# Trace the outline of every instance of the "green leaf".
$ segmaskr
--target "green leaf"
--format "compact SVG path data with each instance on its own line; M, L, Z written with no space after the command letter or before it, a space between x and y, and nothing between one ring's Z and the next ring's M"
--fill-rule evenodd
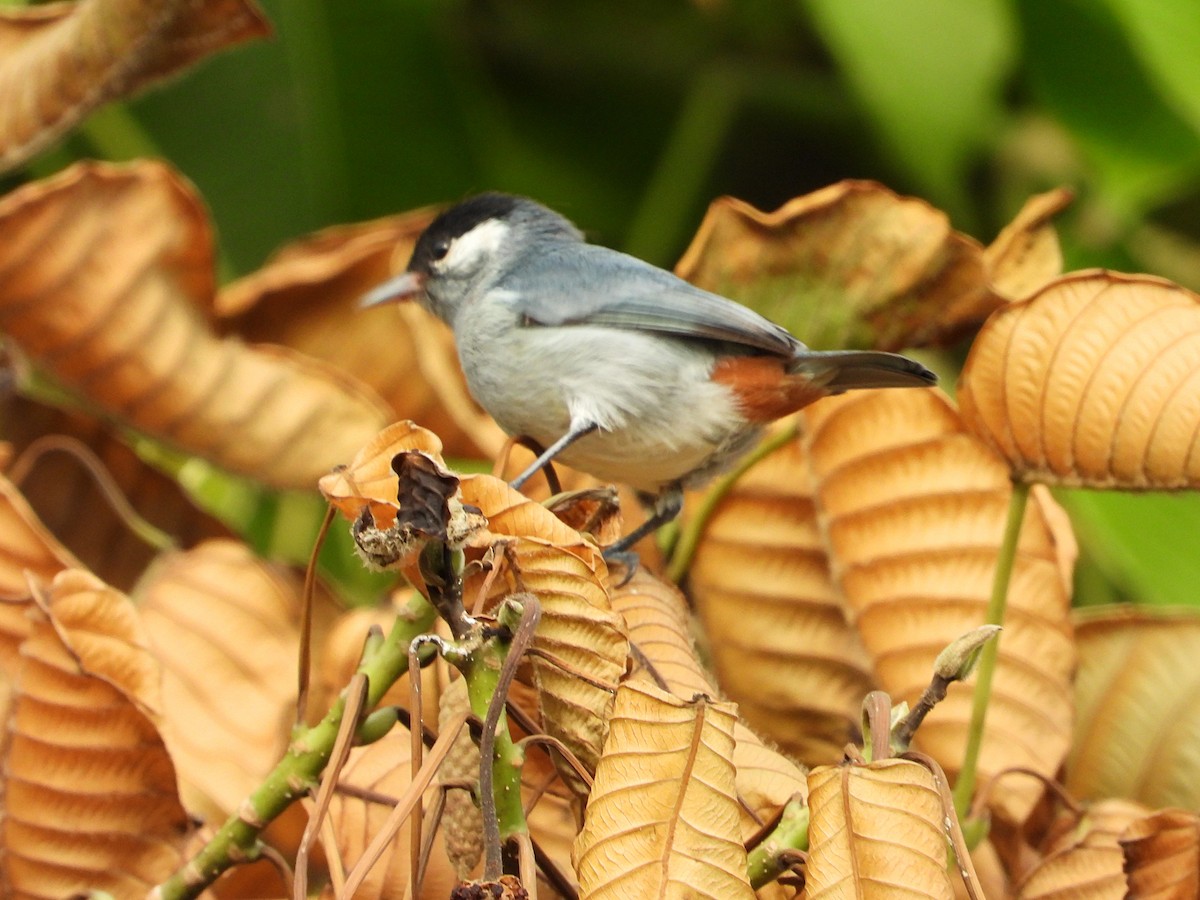
M1200 497L1193 493L1169 494L1139 494L1092 491L1064 491L1055 493L1070 515L1081 542L1089 549L1092 561L1110 580L1125 590L1136 602L1157 605L1200 606L1200 543Z
M1014 58L1014 31L1006 3L994 0L963 3L956 0L811 0L805 4L818 30L896 161L917 183L920 190L961 220L970 205L965 189L967 169L1000 118L1001 90Z
M1107 6L1122 24L1134 52L1145 67L1149 80L1155 84L1168 104L1200 134L1200 5L1194 0L1105 0Z
M1107 8L1090 0L1017 0L1024 36L1028 75L1032 89L1071 132L1095 170L1099 190L1119 214L1132 218L1162 201L1200 169L1200 142L1189 125L1167 104L1132 49L1118 21Z

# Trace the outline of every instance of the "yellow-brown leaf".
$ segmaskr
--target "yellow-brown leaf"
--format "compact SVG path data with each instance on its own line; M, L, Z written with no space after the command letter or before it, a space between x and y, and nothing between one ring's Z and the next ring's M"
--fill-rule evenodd
M218 821L229 815L273 767L287 747L295 706L301 594L297 578L260 560L243 543L216 539L188 551L165 554L148 573L137 594L151 646L163 667L162 690L169 729L165 735L188 807Z
M809 773L809 804L811 809L808 862L806 868L806 897L810 900L839 900L843 898L868 898L886 900L905 898L952 898L953 892L947 871L947 844L943 823L943 806L930 772L916 762L889 758L866 765L825 766Z
M1029 296L1062 273L1063 260L1061 247L1051 222L1073 199L1071 192L1063 188L1030 197L1016 217L983 252L993 290L1010 300L1020 300Z
M873 662L877 682L897 701L914 703L929 681L937 654L954 639L984 622L1011 492L1007 470L998 458L963 429L952 406L938 391L866 391L827 400L806 409L806 441L833 572ZM1072 535L1055 530L1062 520L1046 511L1054 501L1036 494L1028 507L1019 543L980 760L980 771L988 776L1013 766L1027 766L1053 778L1068 749L1072 716L1070 681L1075 661L1069 616L1069 585L1064 577L1075 557ZM972 685L958 682L924 722L916 742L950 773L958 771L971 715ZM1010 822L1022 823L1041 793L1039 784L1024 778L995 797L996 810Z
M0 16L0 156L0 172L18 166L67 132L99 105L136 92L222 49L269 34L270 28L259 7L249 0L168 0L80 0L76 2L6 10Z
M629 631L630 642L664 682L674 696L687 701L697 694L717 695L720 691L699 662L692 644L686 601L679 590L640 569L628 583L612 590L612 606L623 616ZM742 810L742 837L749 838L768 819L795 795L807 795L807 785L803 773L794 762L763 742L749 727L739 720L734 727L734 748L735 785ZM630 677L654 681L648 672L636 668Z
M178 867L188 820L177 793L174 767L160 733L162 702L158 689L160 672L132 602L83 571L67 570L55 577L45 604L21 648L4 772L5 815L0 822L0 894L22 898L57 898L102 889L120 897L139 896Z
M683 896L721 900L754 897L746 876L746 854L740 840L732 758L735 715L732 706L703 699L688 703L643 682L627 682L618 692L610 729L587 808L585 826L575 843L582 899Z
M382 402L364 386L327 365L281 348L249 349L238 341L217 339L196 309L214 292L212 237L200 199L178 175L161 163L144 161L124 166L82 162L48 180L27 185L0 200L0 326L39 365L112 416L184 450L279 488L310 488L318 477L351 457L391 417Z
M1105 800L1086 810L1082 818L1071 815L1057 825L1058 834L1053 834L1044 851L1044 858L1022 878L1018 886L1017 895L1020 900L1121 900L1126 897L1127 883L1123 870L1123 853L1118 840L1127 828L1145 817L1147 810L1142 806L1122 800Z
M626 668L629 649L624 621L613 609L606 589L607 567L598 548L563 523L541 505L528 500L501 480L485 475L464 476L461 486L462 503L479 508L487 519L491 540L510 543L516 566L497 560L503 567L503 577L496 579L483 607L491 610L503 597L522 589L534 595L541 605L542 617L532 645L544 655L534 656L533 670L546 731L564 741L589 769L595 768L606 733L614 695ZM465 599L470 608L482 591L483 575L476 575L465 582ZM565 779L572 779L568 769L561 769Z
M1120 489L1174 489L1200 486L1200 296L1164 280L1148 276L1129 276L1097 270L1077 273L1056 280L1024 302L1011 305L991 317L974 342L962 374L959 396L964 421L973 432L1004 456L1018 478L1031 482Z
M857 728L861 699L873 686L869 659L854 628L847 622L843 604L830 575L826 547L815 512L811 475L800 440L790 442L751 467L719 502L706 525L690 569L689 586L706 633L712 636L711 655L719 683L749 724L780 744L788 753L809 764L836 762ZM690 502L684 518L696 514Z
M1082 798L1125 797L1155 807L1200 808L1200 748L1193 736L1200 730L1200 671L1195 663L1200 656L1200 615L1191 610L1124 606L1083 610L1076 612L1079 668L1075 683L1077 710L1073 748L1068 765L1067 787Z

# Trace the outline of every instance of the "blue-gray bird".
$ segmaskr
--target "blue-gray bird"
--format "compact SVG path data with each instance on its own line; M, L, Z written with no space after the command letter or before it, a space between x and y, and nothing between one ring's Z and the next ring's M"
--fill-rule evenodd
M738 303L693 286L669 272L618 251L587 243L578 229L563 216L530 199L490 192L467 200L441 213L419 237L406 271L368 294L363 305L413 298L452 327L461 364L471 394L509 435L529 437L546 449L512 484L518 487L553 459L603 480L627 483L653 501L651 518L608 550L619 553L679 512L683 491L730 467L760 439L764 426L821 398L859 388L929 387L937 377L922 365L898 354L870 351L812 351L781 327Z

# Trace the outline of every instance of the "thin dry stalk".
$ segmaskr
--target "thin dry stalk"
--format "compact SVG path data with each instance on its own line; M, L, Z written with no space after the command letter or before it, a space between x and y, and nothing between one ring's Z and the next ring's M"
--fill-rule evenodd
M400 797L382 828L372 841L347 877L345 888L345 897L353 897L373 867L378 861L412 812L414 804L433 780L468 717L465 711L453 717L436 741L418 775Z

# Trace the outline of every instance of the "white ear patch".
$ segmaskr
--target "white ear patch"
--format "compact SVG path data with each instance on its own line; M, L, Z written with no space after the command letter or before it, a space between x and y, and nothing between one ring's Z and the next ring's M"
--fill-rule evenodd
M447 270L470 271L477 267L488 258L496 254L505 240L510 228L507 224L497 219L488 219L453 240L444 264Z

